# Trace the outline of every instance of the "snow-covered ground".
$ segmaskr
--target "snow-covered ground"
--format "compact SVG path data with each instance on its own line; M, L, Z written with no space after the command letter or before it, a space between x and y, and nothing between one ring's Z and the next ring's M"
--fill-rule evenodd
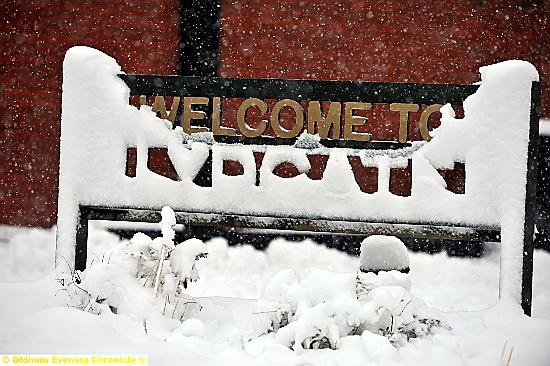
M512 347L511 365L550 365L550 351L546 345L550 334L550 253L535 251L534 296L534 318L523 317L517 309L505 304L494 305L498 297L499 249L496 245L488 246L487 254L477 259L450 258L445 255L410 254L412 292L431 306L444 311L453 332L437 334L412 342L396 351L384 337L367 334L345 337L337 350L310 350L296 352L276 342L269 335L250 340L244 335L254 311L253 304L271 277L281 270L291 268L302 274L314 267L351 275L357 271L360 259L310 242L291 243L281 239L273 241L265 252L257 251L247 245L228 247L222 238L208 241L209 256L197 263L200 279L188 288L187 292L198 299L204 309L195 316L201 320L181 325L175 320L152 315L144 321L127 315L114 315L107 312L98 316L65 306L68 299L56 281L53 271L55 239L54 231L32 230L10 233L0 230L0 270L0 342L0 353L125 353L148 354L151 365L367 365L505 365ZM92 230L90 245L91 259L119 242L117 238L101 230Z

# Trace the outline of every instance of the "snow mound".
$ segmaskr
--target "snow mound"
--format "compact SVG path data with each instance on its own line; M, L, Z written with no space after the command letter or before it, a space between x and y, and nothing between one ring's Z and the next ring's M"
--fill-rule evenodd
M373 235L363 240L361 244L360 269L365 272L372 272L395 270L404 270L409 268L409 257L407 249L403 242L399 239L393 236Z
M193 319L188 319L182 322L180 326L174 330L174 333L184 336L195 336L202 337L205 333L205 326L202 321L198 319L192 318Z

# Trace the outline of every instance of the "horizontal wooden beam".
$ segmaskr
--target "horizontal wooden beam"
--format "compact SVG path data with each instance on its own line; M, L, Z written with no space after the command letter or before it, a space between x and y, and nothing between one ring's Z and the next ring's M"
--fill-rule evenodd
M464 100L478 89L479 85L441 84L426 84L373 82L310 80L226 78L202 76L150 75L134 75L120 74L119 77L129 86L131 95L180 96L195 96L237 98L284 99L329 101L383 103L450 104L461 105Z
M215 213L182 212L175 211L176 223L194 226L211 226L219 228L248 228L306 232L325 233L344 235L391 235L402 237L496 242L500 241L500 229L492 226L481 226L477 227L461 225L445 224L368 222L345 220L332 220L320 218L289 217L261 216ZM161 218L160 210L128 208L117 208L82 206L80 211L90 220L128 221L133 222L160 222Z

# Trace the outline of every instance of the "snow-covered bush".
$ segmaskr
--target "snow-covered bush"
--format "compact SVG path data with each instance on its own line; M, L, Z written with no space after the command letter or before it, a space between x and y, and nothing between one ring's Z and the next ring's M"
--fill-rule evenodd
M319 269L313 269L301 274L293 270L281 271L272 278L258 302L258 315L257 334L275 333L274 337L277 342L298 351L305 349L330 348L337 349L343 336L360 335L368 332L386 337L394 347L398 347L413 339L424 337L439 330L450 330L439 313L427 307L423 301L413 296L410 291L410 280L408 274L394 270L371 272L365 272L363 268L355 274L341 274ZM387 258L383 259L378 252L374 261L386 265L393 261L398 264L399 269L408 268L408 255L405 259L401 250L397 250L396 238L391 239L378 237L382 243L394 242ZM372 244L363 247L376 247L376 237L368 242ZM363 252L361 264L369 262L366 257ZM396 252L399 260L395 262L395 256Z
M123 242L104 253L100 259L95 261L82 273L74 273L72 283L64 284L74 307L98 314L106 310L116 313L121 312L142 316L161 307L162 314L182 320L186 304L193 300L183 292L189 281L196 281L199 277L195 266L196 260L206 256L208 252L206 245L198 239L190 239L177 245L173 244L175 234L173 227L176 223L173 210L166 206L162 210L162 219L160 225L162 236L154 239L142 233L136 233L131 240Z

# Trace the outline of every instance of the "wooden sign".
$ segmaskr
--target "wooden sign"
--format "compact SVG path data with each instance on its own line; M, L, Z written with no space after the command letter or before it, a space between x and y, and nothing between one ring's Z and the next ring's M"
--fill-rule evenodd
M430 141L428 122L444 103L460 105L466 97L478 90L476 85L376 83L345 81L208 78L208 85L204 85L206 78L197 77L130 75L118 75L130 86L132 95L139 95L139 106L148 104L148 96L154 96L151 106L153 111L163 118L182 128L185 133L212 132L216 141L266 145L277 144L292 145L303 131L319 135L322 144L327 147L345 147L357 149L392 149L404 147L411 139L409 135L412 114L417 114L416 127L424 141ZM377 139L367 130L374 125L367 113L375 111L398 120L398 132L396 138ZM224 99L232 106L231 116L224 115ZM251 114L257 116L253 122L248 121ZM234 125L223 125L227 119ZM287 117L285 122L281 119L284 113ZM278 139L263 138L271 136Z
M109 74L100 75L108 86L97 83L94 64L74 62L65 70L63 98L61 160L57 258L67 255L69 248L74 250L74 270L86 268L88 220L158 221L162 205L173 205L177 222L183 224L317 232L347 235L392 235L408 237L486 241L502 241L509 271L500 282L505 294L519 300L526 314L530 314L531 306L534 205L536 194L536 148L541 85L533 79L525 79L518 95L512 82L501 95L518 97L515 104L506 103L497 118L490 112L499 108L494 92L474 85L415 84L333 81L257 79L139 75L119 75L129 89L133 105L150 104L151 110L184 132L170 130L151 114L128 107L124 97L128 89ZM449 144L484 136L498 146L500 153L487 157L501 175L513 172L515 182L526 182L525 189L514 189L513 197L493 195L485 189L491 167L480 155L483 140L469 141L468 150L458 143L440 166L431 166L428 157L438 160ZM420 144L423 151L417 150L413 140L430 140L430 120L442 104L460 105L474 93L476 107L488 100L491 108L477 110L481 117L466 120L471 130L456 126L462 122L453 119L451 128L442 128L446 138ZM300 160L303 167L316 151L326 151L327 175L321 179L303 176L285 180L276 176L273 171L291 155ZM473 169L472 191L461 195L449 191L438 179L436 168L452 166L454 153L466 160L463 170ZM155 174L147 162L151 149L165 147L184 178L171 180ZM400 164L407 170L407 160L418 165L409 167L411 176L416 175L415 190L408 196L400 197L391 190L392 170ZM368 156L376 156L374 164L378 170L378 189L374 193L354 186L352 167L369 168ZM210 153L212 187L199 186L194 179L202 167L208 166ZM521 136L510 155L518 163L509 168L499 154L507 155L509 137L519 132ZM320 145L311 150L297 145L303 131L317 135ZM243 177L220 173L227 160L240 160ZM132 149L137 164L133 174L125 173L122 151ZM182 145L182 138L208 132L209 141ZM396 121L390 134L384 135L385 126L377 112ZM492 196L515 208L506 212L504 220ZM258 181L258 154L263 152L268 163ZM507 130L498 131L501 120L509 121L503 113L511 113ZM85 110L86 103L93 103L89 115L84 117L74 111ZM80 149L82 136L88 136L86 149ZM293 149L263 145L295 145ZM114 152L114 160L105 154L106 150ZM453 140L454 133L460 134L462 140ZM102 92L95 101L92 93ZM109 102L108 111L100 108ZM96 57L91 60L113 61Z

